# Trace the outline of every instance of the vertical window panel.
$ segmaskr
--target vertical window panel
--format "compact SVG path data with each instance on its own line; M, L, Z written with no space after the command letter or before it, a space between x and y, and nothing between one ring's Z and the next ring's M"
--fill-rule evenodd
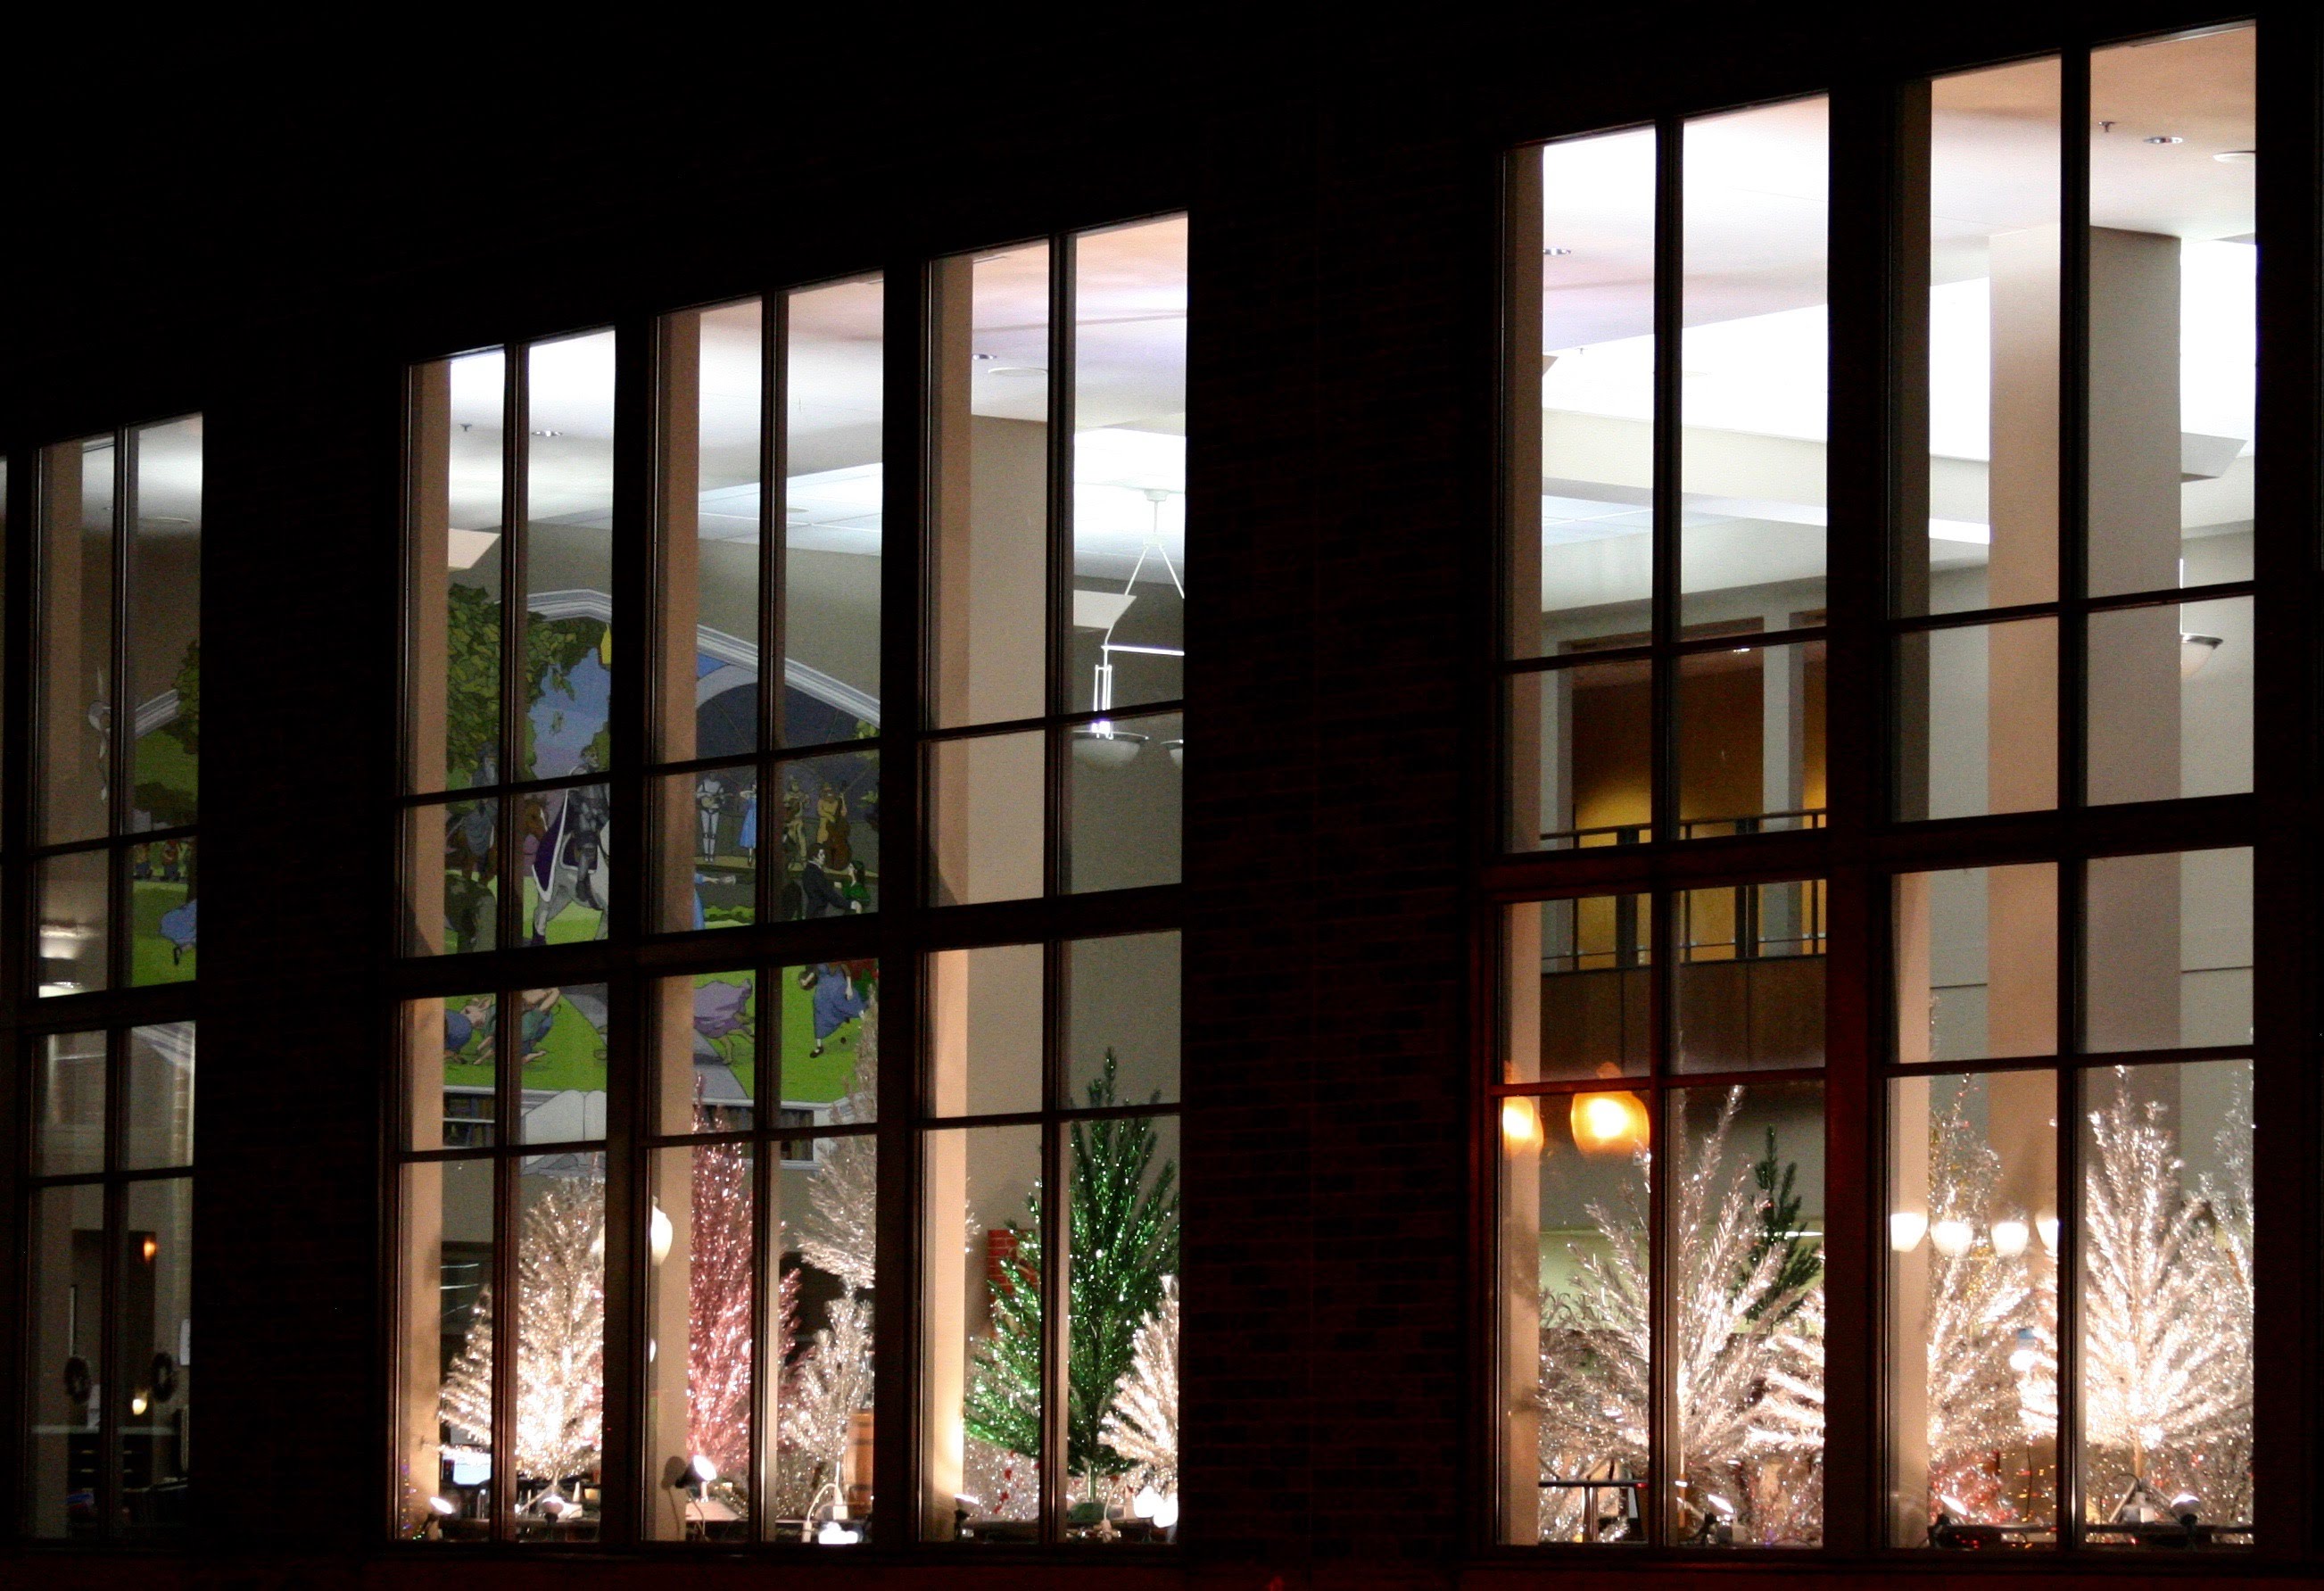
M136 431L136 477L125 625L128 699L136 714L132 732L133 828L190 827L198 819L200 679L200 556L202 524L202 421L192 416Z
M2250 1543L2253 1498L2254 1309L2251 1063L2232 1062L2117 1068L2085 1074L2081 1132L2080 1250L2078 1300L2081 1401L2079 1430L2086 1540L2094 1547Z
M2089 310L2089 594L2098 596L2174 588L2194 567L2214 580L2251 578L2256 336L2255 30L2246 25L2098 50L2090 55Z
M2253 598L2239 597L2181 606L2139 607L2094 612L2088 620L2087 789L2091 804L2243 792L2252 785Z
M656 1152L651 1158L653 1195L649 1286L650 1332L657 1348L647 1366L648 1461L656 1484L646 1531L650 1539L733 1542L751 1540L754 1499L755 1380L759 1374L755 1147L748 1143L717 1143ZM787 1283L775 1305L779 1334L769 1363L779 1372L788 1360L796 1287Z
M660 398L664 432L659 466L663 660L657 684L656 755L671 763L761 750L762 521L765 369L763 313L759 300L664 316L661 335L666 370Z
M1825 644L1817 642L1790 646L1735 648L1684 654L1678 664L1679 814L1682 834L1690 838L1820 827L1827 798L1824 708L1828 671Z
M86 1183L41 1189L30 1195L24 1406L29 1429L21 1522L25 1534L38 1540L97 1540L105 1533L100 1504L102 1383L106 1373L104 1188Z
M1671 1128L1679 1143L1667 1202L1675 1455L1667 1526L1674 1545L1813 1546L1823 1535L1824 1337L1822 1095L1820 1084L1768 1084L1745 1087L1681 1090L1673 1095Z
M1896 778L1899 817L1910 820L2043 809L2057 805L2058 623L2052 617L2010 623L1910 633L1897 640L1899 714Z
M1512 675L1508 680L1512 833L1509 847L1519 851L1641 843L1653 837L1652 663L1641 659Z
M1065 698L1071 710L1090 712L1182 697L1185 551L1186 220L1184 216L1080 235L1075 238L1072 587Z
M1642 128L1545 144L1516 154L1518 219L1516 325L1538 328L1539 347L1518 346L1519 385L1538 388L1514 395L1533 415L1514 437L1509 654L1516 659L1554 655L1573 640L1647 629L1653 576L1655 304L1656 132Z
M1680 612L1683 624L1729 623L1748 615L1770 630L1791 627L1790 613L1824 608L1826 515L1828 101L1812 98L1689 121L1685 126L1680 412Z
M779 615L784 639L781 745L801 746L858 739L881 726L881 564L884 531L884 284L872 277L787 294L784 546Z
M607 1089L609 1072L609 1004L606 985L592 984L521 990L503 1000L503 1020L512 1022L523 1115L518 1124L518 1139L528 1143L562 1143L600 1140L606 1135Z
M1047 784L1043 737L1036 732L940 741L929 752L929 814L933 904L948 905L1038 896L1044 890L1043 817Z
M2082 984L2086 1050L2098 1052L2248 1044L2253 1037L2253 853L2246 848L2093 859L2087 866Z
M988 1115L1039 1110L1042 1105L1044 1011L1043 952L1037 945L1017 945L939 952L930 962L932 1040L928 1100L932 1114L942 1116Z
M2057 1539L2059 1202L2056 1183L2056 1078L2046 1071L1896 1078L1890 1086L1889 1300L1892 1325L1890 1544L1977 1549L2053 1546Z
M491 1329L512 1335L515 1368L510 1455L515 1470L512 1532L517 1540L549 1544L596 1539L603 1439L605 1230L604 1155L582 1153L528 1159L517 1177L513 1327L497 1319Z
M121 1161L124 1170L147 1170L192 1165L194 1159L196 1039L194 1023L182 1022L132 1029L126 1037L125 1097Z
M171 1539L191 1523L189 1486L190 1320L192 1183L189 1178L133 1181L124 1189L121 1292L115 1311L120 1334L115 1385L126 1403L116 1413L118 1484L125 1540Z
M783 873L776 882L775 920L791 921L862 915L879 910L881 873L881 755L876 750L798 759L776 764L772 772L780 791L780 842ZM745 792L742 837L755 841L758 819L755 793Z
M1164 714L1105 722L1065 733L1065 887L1074 893L1177 883L1180 877L1184 720L1179 714Z
M1004 1543L1038 1540L1042 1505L1041 1465L1047 1355L1041 1330L1041 1133L1036 1127L931 1131L924 1136L927 1247L921 1337L924 1425L922 1540Z
M495 1379L493 1295L497 1236L493 1161L479 1158L420 1161L403 1166L398 1187L401 1240L398 1361L396 1513L401 1535L412 1540L483 1540L491 1535Z
M546 779L606 770L612 763L611 684L612 645L614 333L606 331L533 345L527 350L527 390L524 679L520 696L520 777Z
M2061 69L2053 57L1940 78L1930 89L1926 536L1901 531L1898 609L1907 615L1952 613L2054 600L2059 594L2059 371L2062 224L2060 163Z
M1513 1083L1642 1075L1648 1071L1653 1038L1651 965L1654 933L1652 896L1631 894L1528 903L1509 908L1505 922L1508 986L1504 996L1507 1050L1503 1080Z
M609 936L613 907L612 787L593 783L526 794L515 800L514 811L521 846L521 908L527 945L592 942Z
M410 683L413 727L411 788L420 792L493 785L501 782L502 655L505 513L506 354L495 348L415 368L410 500L415 663Z
M1824 890L1821 881L1693 890L1676 897L1678 963L1673 975L1676 1070L1699 1073L1814 1068L1823 1065L1825 988Z
M39 837L50 845L100 837L110 832L109 801L115 669L112 649L115 591L118 443L109 435L51 447L42 452L40 733L38 749Z
M101 1031L49 1035L40 1041L32 1091L32 1173L37 1177L78 1175L105 1170L107 1077L106 1037Z
M68 994L107 988L110 982L110 874L107 851L84 850L57 856L34 865L34 890L39 915L40 992L43 995Z
M799 1539L831 1548L865 1540L874 1497L876 1370L872 1354L878 1198L876 1139L859 1134L787 1142L781 1151L779 1246L795 1371L779 1389L776 1530L786 1532L796 1521Z
M1064 947L1065 1031L1062 1105L1076 1105L1103 1076L1109 1057L1118 1068L1118 1090L1124 1103L1176 1102L1180 1095L1180 935L1174 931L1074 940Z

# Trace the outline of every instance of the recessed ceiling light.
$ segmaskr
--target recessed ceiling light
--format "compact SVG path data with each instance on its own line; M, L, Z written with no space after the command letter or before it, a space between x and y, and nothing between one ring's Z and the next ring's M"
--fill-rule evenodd
M2246 149L2219 152L2213 156L2215 161L2227 163L2250 163L2255 162L2256 154L2255 150Z
M2178 135L2158 134L2146 137L2144 142L2153 145L2173 145L2185 143L2184 138Z

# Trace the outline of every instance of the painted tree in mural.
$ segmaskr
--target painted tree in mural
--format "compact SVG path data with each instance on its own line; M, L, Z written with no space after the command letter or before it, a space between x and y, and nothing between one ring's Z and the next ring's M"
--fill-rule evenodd
M601 1447L604 1322L603 1273L604 1207L603 1183L589 1177L549 1177L528 1199L518 1234L514 1433L510 1454L519 1476L553 1482L587 1473L596 1465ZM488 1290L478 1298L468 1334L440 1389L442 1420L489 1442L493 1433L492 1371L495 1340L494 1303Z
M1067 1217L1069 1236L1066 1468L1088 1485L1098 1476L1123 1475L1134 1463L1103 1440L1104 1422L1122 1378L1133 1370L1139 1330L1163 1305L1167 1280L1177 1272L1179 1218L1175 1161L1154 1162L1159 1142L1151 1118L1135 1117L1078 1122L1072 1126ZM991 1331L975 1345L964 1410L969 1437L1004 1452L1031 1457L1039 1452L1042 1327L1040 1215L1042 1194L1038 1183L1028 1197L1027 1221L1010 1227L1017 1241L1016 1256L989 1281ZM1086 1103L1095 1109L1116 1105L1117 1059L1108 1049L1099 1076L1087 1086Z
M1803 1262L1786 1174L1727 1154L1727 1140L1743 1098L1731 1089L1710 1133L1682 1144L1671 1189L1670 1218L1675 1248L1667 1272L1675 1307L1676 1474L1686 1484L1681 1527L1700 1529L1730 1522L1738 1540L1799 1542L1819 1540L1823 1413L1821 1261ZM1641 1154L1618 1208L1593 1202L1586 1209L1604 1245L1572 1245L1573 1283L1542 1298L1539 1404L1542 1473L1554 1478L1614 1478L1647 1474L1650 1305L1646 1157ZM1543 1488L1543 1534L1557 1539L1622 1533L1618 1492Z
M2087 1461L2085 1490L2095 1520L2110 1520L2122 1499L2142 1485L2164 1502L2190 1494L2207 1519L2231 1522L2249 1520L2252 1405L2251 1185L2249 1097L2236 1095L2219 1137L2220 1170L2189 1186L2175 1133L2158 1101L2134 1102L2133 1074L2116 1068L2111 1103L2089 1114L2091 1150L2084 1207L2083 1373Z
M496 767L499 730L502 604L495 594L481 587L457 583L448 587L445 763L453 788L493 783L508 775ZM608 627L602 621L583 616L551 619L528 615L525 628L526 702L570 688L573 670L604 645ZM609 766L604 747L593 743L593 764L600 770ZM523 730L525 757L530 761L532 729L529 720Z
M1105 1445L1130 1463L1135 1479L1167 1495L1176 1491L1178 1458L1178 1383L1179 1294L1176 1277L1165 1276L1161 1305L1140 1324L1132 1340L1130 1366L1120 1380L1111 1403L1103 1417L1100 1434Z

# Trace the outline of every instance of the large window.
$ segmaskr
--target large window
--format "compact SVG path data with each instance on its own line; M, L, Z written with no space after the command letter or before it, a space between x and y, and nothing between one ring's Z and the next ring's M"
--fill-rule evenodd
M401 1100L396 1179L399 1355L394 1398L394 1531L414 1540L905 1546L917 1541L1168 1541L1176 1523L1178 846L1185 549L1185 221L1176 217L997 249L420 365L411 375Z
M1855 104L1895 126L1893 160L1833 147L1820 98L1665 121L1523 149L1511 161L1513 318L1503 705L1507 826L1496 880L1502 1050L1486 1124L1498 1151L1499 1540L1510 1544L2036 1550L2240 1547L2255 1541L2256 1046L2251 810L2255 624L2255 32L2241 25L2099 46L1938 79ZM1896 223L1852 234L1862 282L1827 283L1826 197Z
M189 1523L195 1037L192 981L197 964L203 422L192 416L44 447L32 485L37 654L30 680L32 799L9 819L28 839L33 917L18 1057L27 1134L10 1147L23 1198L23 1272L25 1440L18 1522L28 1537L86 1541L172 1540Z

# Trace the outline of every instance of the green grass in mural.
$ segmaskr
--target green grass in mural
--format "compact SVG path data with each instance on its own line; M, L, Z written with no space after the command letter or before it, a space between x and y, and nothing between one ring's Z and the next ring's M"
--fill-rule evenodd
M553 1013L552 1025L540 1045L540 1058L524 1066L520 1086L528 1090L578 1089L601 1092L606 1086L605 1041L586 1018L568 1001L560 1001ZM490 1087L493 1081L493 1067L486 1061L447 1061L445 1068L445 1085L458 1087ZM467 1054L478 1053L483 1045L472 1040ZM518 1004L512 999L509 1005L514 1011Z
M187 892L185 883L149 880L131 882L132 928L131 972L133 985L143 986L191 980L196 976L198 948L188 946L180 957L173 958L173 947L161 932L162 915L185 902Z
M827 1104L842 1097L851 1083L855 1065L861 1021L849 1022L834 1036L821 1057L809 1057L814 1044L811 990L798 987L797 967L775 972L781 991L779 1049L787 1073L780 1090L781 1099L800 1104ZM717 1042L716 1046L743 1088L754 1097L758 1096L750 1036L739 1032ZM696 986L713 983L737 985L749 983L749 974L739 972L697 977Z

